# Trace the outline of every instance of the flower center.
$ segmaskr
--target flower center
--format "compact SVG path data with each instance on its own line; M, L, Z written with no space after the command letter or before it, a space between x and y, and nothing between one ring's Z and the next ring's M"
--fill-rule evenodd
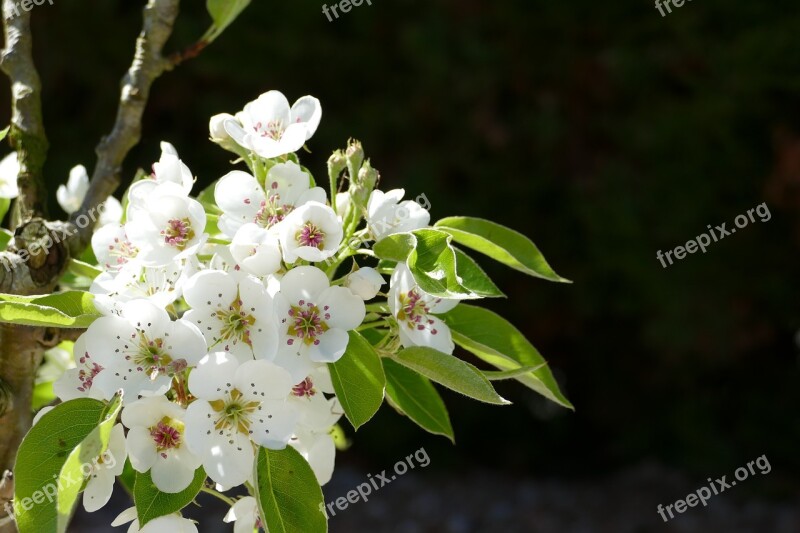
M307 378L292 388L292 395L299 397L310 397L315 395L316 393L312 379L308 376Z
M139 343L138 350L133 357L133 361L137 366L138 371L146 373L151 379L155 379L159 374L176 372L185 369L186 360L182 359L174 360L163 348L164 340L159 338L151 340L142 332L139 337Z
M312 222L307 222L296 235L297 242L302 246L307 246L321 249L324 243L325 233Z
M399 322L404 322L410 329L424 330L428 326L434 322L427 317L430 312L430 308L420 294L414 288L407 293L401 293L399 296L400 304L400 308L397 314L397 318ZM435 328L430 331L434 335L438 333Z
M167 458L164 452L171 449L175 449L180 447L182 442L183 423L169 417L165 417L154 426L150 428L150 434L154 441L158 452L162 457Z
M328 330L329 328L325 321L330 319L329 306L323 308L324 313L320 311L318 307L312 303L300 300L298 306L291 306L289 313L289 317L290 325L288 329L288 334L293 337L302 341L307 345L319 345L320 341L318 337ZM295 339L288 339L287 344L292 345ZM282 321L286 322L286 318Z
M190 220L187 217L182 219L172 219L168 221L167 228L161 231L161 235L163 235L165 244L183 250L190 241L195 237L195 233L192 228Z
M250 328L255 324L256 320L253 316L247 313L242 309L243 301L237 298L229 307L228 310L220 310L216 311L216 317L222 322L221 335L224 340L232 340L235 342L242 342L252 347L252 343L250 337Z
M255 217L254 222L264 228L270 228L284 219L293 209L293 205L283 204L282 205L279 194L274 194L269 196L267 200L261 202L260 208ZM273 187L277 187L277 183L273 183Z
M109 255L110 257L115 258L116 263L115 265L107 264L105 265L107 269L118 268L127 263L129 260L137 255L139 250L126 239L122 240L116 237L113 244L108 245Z
M259 409L260 403L253 401L248 402L239 390L233 388L226 398L213 401L209 403L213 410L218 413L218 417L215 423L215 430L220 431L226 429L238 431L246 435L250 434L251 416Z
M285 127L282 119L277 119L266 123L266 125L259 121L254 125L254 129L257 134L263 137L268 137L274 140L280 140L286 128Z

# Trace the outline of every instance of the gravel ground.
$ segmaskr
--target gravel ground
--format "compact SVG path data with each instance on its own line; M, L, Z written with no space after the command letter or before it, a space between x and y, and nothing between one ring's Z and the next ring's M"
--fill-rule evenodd
M392 533L518 533L638 533L661 532L699 533L800 533L800 492L789 502L738 501L745 489L732 488L729 493L713 497L706 507L691 508L666 525L656 511L657 505L671 503L699 487L697 480L692 481L673 471L655 465L643 465L603 479L581 482L550 480L519 480L486 471L473 471L445 477L423 470L411 471L369 497L369 501L355 503L330 518L330 533L359 533L363 532ZM130 504L118 490L109 508L93 515L79 514L71 527L71 532L94 533L125 530L108 526L117 511ZM367 473L342 466L325 490L327 501L334 501L367 480ZM204 496L191 514L195 519L203 517L201 533L232 531L231 527L220 522L225 510Z

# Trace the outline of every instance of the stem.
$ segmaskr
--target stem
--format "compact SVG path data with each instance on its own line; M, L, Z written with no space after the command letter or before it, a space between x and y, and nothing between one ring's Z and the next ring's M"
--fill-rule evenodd
M232 507L236 502L231 498L209 487L201 487L201 491L211 495L219 499L224 502L228 505Z
M379 327L388 325L388 322L384 319L380 319L382 320L378 320L371 322L365 323L357 327L356 331L361 331L371 329L379 328Z

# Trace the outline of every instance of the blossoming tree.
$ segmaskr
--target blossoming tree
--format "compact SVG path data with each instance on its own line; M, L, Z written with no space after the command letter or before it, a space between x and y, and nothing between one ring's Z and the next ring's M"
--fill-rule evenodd
M491 383L510 378L569 408L542 356L508 321L475 305L475 300L504 296L467 252L478 252L523 273L557 282L566 281L552 270L532 242L518 232L476 217L448 217L432 223L426 196L406 200L404 190L378 191L379 174L354 139L328 160L326 191L297 155L319 128L323 106L308 95L291 104L280 91L267 91L235 113L210 118L210 140L234 155L233 169L204 190L195 190L195 175L166 141L150 174L137 174L120 203L109 196L121 180L126 152L136 144L152 80L212 42L247 5L248 1L208 0L213 26L197 44L169 57L162 51L178 12L178 0L149 0L133 64L124 79L116 125L97 147L98 159L91 180L84 166L75 167L56 197L71 219L63 222L45 220L43 174L47 143L41 120L39 82L32 60L28 12L11 17L12 0L3 1L6 43L1 66L12 79L14 114L8 135L14 152L0 164L0 214L4 215L16 197L10 219L14 232L1 232L0 307L0 466L7 470L0 487L4 530L64 532L79 498L88 512L105 506L117 482L131 493L134 504L111 525L130 524L128 531L198 531L180 512L204 490L231 506L224 520L235 523L235 531L314 532L327 530L321 487L332 477L337 449L334 434L344 418L356 429L369 421L384 402L427 431L453 439L454 432L435 384L490 404L507 404ZM482 370L453 355L457 344L485 363Z

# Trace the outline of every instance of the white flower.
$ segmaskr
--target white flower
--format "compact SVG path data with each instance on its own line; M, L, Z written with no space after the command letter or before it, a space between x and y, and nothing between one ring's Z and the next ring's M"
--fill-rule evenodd
M125 444L125 434L121 424L116 424L111 431L107 449L92 461L81 466L82 473L88 480L84 491L83 500L84 509L88 512L94 512L103 507L111 497L116 476L122 475L126 457Z
M238 277L233 274L216 270L206 270L196 274L189 280L184 288L184 299L193 308L185 313L183 318L196 324L206 339L210 349L227 351L243 362L252 358L270 360L274 358L277 346L276 324L274 319L272 300L263 283L252 277Z
M71 214L79 210L88 191L89 187L89 177L86 168L82 165L77 165L71 169L67 184L59 186L56 193L58 203L66 213ZM117 223L121 220L123 211L121 204L115 197L111 196L101 205L101 213L98 222L98 226L103 226Z
M36 372L35 384L51 383L61 378L66 370L76 367L72 354L72 350L67 350L73 346L72 342L66 341L44 352L44 361L39 367Z
M194 184L194 177L190 170L180 159L174 146L167 142L162 141L160 146L162 151L160 160L152 165L152 173L149 178L138 181L131 186L128 191L129 207L129 218L131 214L130 210L139 208L146 205L155 188L161 185L169 183L175 186L173 193L179 196L188 196Z
M326 202L326 194L323 188L317 187L310 188L310 176L298 165L291 161L273 165L268 172L265 181L266 191L251 174L241 171L232 171L221 178L215 187L215 200L223 213L218 222L219 229L228 236L233 237L237 230L245 223L254 223L264 228L270 228L282 221L294 208L309 201Z
M261 95L254 101L247 104L241 112L237 113L235 119L229 118L224 121L225 130L238 144L263 158L268 159L295 152L301 148L313 135L319 124L322 112L319 100L310 96L305 96L296 101L290 110L288 99L281 93L273 90Z
M154 267L144 266L135 261L124 264L117 273L109 272L103 272L93 280L90 290L95 296L94 305L103 314L119 314L122 304L135 299L148 299L158 306L165 308L174 302L181 296L183 285L197 271L197 263L194 257L175 261L164 266Z
M355 294L364 300L369 300L375 297L380 290L381 286L385 284L384 278L374 269L369 267L363 267L348 275L346 279L346 286Z
M86 335L81 335L76 341L73 348L74 366L66 369L62 375L53 384L53 390L56 396L63 401L67 401L81 397L88 397L96 399L103 399L106 394L98 387L93 387L95 377L104 369L89 353L86 348Z
M336 398L327 399L323 393L334 394L327 365L318 365L307 378L293 387L291 402L298 406L301 416L290 445L305 457L315 474L319 483L323 485L330 480L334 470L336 449L331 433L333 427L343 415L343 409Z
M403 346L427 346L448 354L452 354L454 347L449 327L432 313L444 313L457 306L458 300L437 298L424 292L417 286L409 269L405 264L398 264L391 278L391 288L388 295L388 304L399 325L399 336Z
M93 251L100 265L107 271L115 271L121 268L127 263L138 255L138 248L131 243L125 230L125 226L118 224L106 224L93 233L91 244Z
M121 420L129 430L127 440L127 449L131 464L135 470L142 473L150 471L153 482L160 491L167 493L177 493L188 487L201 463L200 459L187 448L184 427L185 411L178 405L170 401L164 395L143 398L127 405L122 412Z
M140 527L137 517L136 507L131 507L119 514L111 524L113 528L127 523L132 522L126 533L198 533L195 523L188 519L184 518L177 513L159 517L147 523L144 527Z
M340 216L344 216L350 208L352 203L351 196L348 191L342 191L344 192L339 192L335 195L336 211Z
M273 449L283 449L291 437L297 418L295 410L286 400L292 389L291 375L283 369L270 362L261 360L242 363L226 352L216 352L205 357L189 376L189 389L197 399L188 408L185 416L187 444L202 459L204 468L213 481L228 487L239 486L251 477L255 455L253 444Z
M146 300L134 300L123 304L121 316L103 316L94 321L85 333L87 350L103 369L94 378L94 384L109 398L119 389L123 389L126 399L133 402L139 395L164 394L170 387L173 373L181 372L188 366L194 366L207 352L203 336L194 324L182 319L172 322L166 311Z
M376 241L392 234L410 231L428 226L430 219L430 213L416 202L411 200L401 201L405 193L404 189L395 189L385 193L379 190L375 190L371 193L367 207L367 222L370 230Z
M12 152L3 158L0 162L0 198L4 198L11 199L15 198L19 195L19 191L17 181L20 170L20 166L18 160L16 152Z
M165 265L175 260L194 255L205 242L208 236L205 232L206 214L201 204L195 200L181 195L176 184L168 183L154 187L145 204L128 211L129 221L125 226L125 231L131 243L140 250L136 258L148 266L158 266Z
M349 340L348 332L361 324L365 316L365 306L362 300L344 287L330 287L328 277L319 269L312 266L300 266L291 270L281 279L280 290L275 296L275 314L278 321L279 335L277 363L290 371L296 384L308 376L315 363L335 362L344 354Z
M253 223L248 223L239 228L234 237L230 246L230 252L235 261L247 272L255 276L260 277L277 272L281 266L281 252L278 238L276 234Z
M245 496L237 501L230 509L223 520L226 524L235 521L233 533L251 533L255 530L265 529L264 523L261 518L259 513L257 500L251 496Z
M293 264L298 258L313 262L323 261L333 256L337 253L343 237L343 230L341 221L331 208L321 203L311 201L297 208L286 217L279 227L279 233L285 261Z

